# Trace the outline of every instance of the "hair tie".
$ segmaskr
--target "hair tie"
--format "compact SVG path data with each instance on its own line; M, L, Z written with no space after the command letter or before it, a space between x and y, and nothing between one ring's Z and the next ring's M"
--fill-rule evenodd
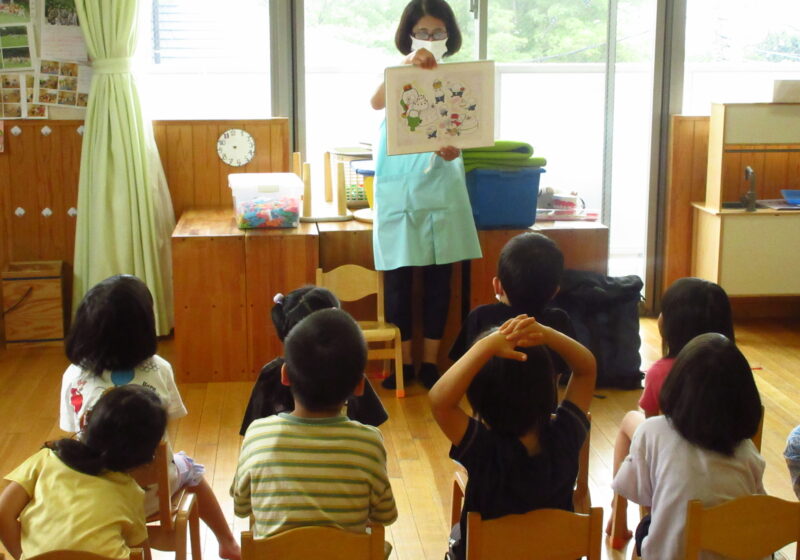
M282 305L284 301L285 297L282 293L276 293L273 298L273 301L275 304Z

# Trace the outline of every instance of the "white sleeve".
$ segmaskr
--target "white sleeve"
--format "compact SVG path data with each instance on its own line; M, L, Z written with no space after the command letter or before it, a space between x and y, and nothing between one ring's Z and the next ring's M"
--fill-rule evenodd
M73 386L75 381L80 374L81 369L74 365L70 365L64 373L62 377L62 381L60 397L60 411L59 426L61 430L68 432L75 432L79 431L77 415L71 402L71 395L70 391Z
M159 370L162 376L168 395L167 411L169 419L177 419L186 416L188 412L184 404L174 379L174 374L171 364L159 356L155 356L158 360Z
M652 482L650 478L650 470L646 455L646 444L645 439L647 430L642 429L644 425L635 432L628 455L623 462L613 481L612 486L614 492L621 495L627 499L645 507L650 507L652 503Z

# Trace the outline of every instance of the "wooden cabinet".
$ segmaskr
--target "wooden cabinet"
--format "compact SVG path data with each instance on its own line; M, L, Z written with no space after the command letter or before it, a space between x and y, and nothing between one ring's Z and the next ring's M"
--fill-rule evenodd
M282 350L270 318L273 297L278 292L286 292L314 282L316 267L328 270L349 262L373 268L372 225L356 222L302 224L297 228L281 230L238 230L230 208L188 209L181 217L172 237L175 302L175 371L178 382L239 381L254 380L263 364L281 354ZM473 306L494 301L491 284L500 250L509 238L526 230L479 231L484 257L469 263L471 279L468 285L463 280L467 266L457 262L453 270L449 316L439 360L441 369L448 366L447 353L460 328L462 315ZM564 253L566 267L606 272L608 256L608 228L594 223L557 222L533 227L557 241ZM416 287L414 302L416 307L415 340L421 344L421 295ZM359 302L345 308L359 319L368 307L374 310L374 301L359 306Z
M780 296L800 294L800 259L796 258L797 242L800 237L800 212L760 210L749 212L733 210L714 211L698 203L693 211L695 219L692 274L717 283L725 289L729 296Z

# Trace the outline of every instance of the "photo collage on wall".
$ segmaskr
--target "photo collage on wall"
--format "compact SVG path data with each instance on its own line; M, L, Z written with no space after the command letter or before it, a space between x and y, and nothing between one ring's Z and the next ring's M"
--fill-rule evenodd
M48 118L48 106L82 108L87 107L91 78L91 71L74 0L0 0L0 119L37 118ZM36 31L39 39L40 53L33 32ZM39 28L34 31L34 21Z

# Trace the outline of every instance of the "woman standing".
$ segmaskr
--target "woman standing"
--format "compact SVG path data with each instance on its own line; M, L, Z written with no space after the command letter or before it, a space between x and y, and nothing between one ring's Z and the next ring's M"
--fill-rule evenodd
M465 183L464 168L459 148L446 146L433 153L388 156L386 152L386 122L383 122L376 157L374 244L375 269L385 271L386 319L400 328L403 344L403 377L407 381L414 377L411 349L411 291L413 267L423 267L423 327L424 343L420 379L429 389L440 376L436 364L449 306L452 263L482 257ZM431 70L445 57L457 53L461 45L461 34L452 10L445 0L412 0L404 10L395 35L395 45L405 57L403 63ZM374 110L385 109L385 84L381 84L370 101ZM396 380L394 374L382 382L385 388L395 388Z

